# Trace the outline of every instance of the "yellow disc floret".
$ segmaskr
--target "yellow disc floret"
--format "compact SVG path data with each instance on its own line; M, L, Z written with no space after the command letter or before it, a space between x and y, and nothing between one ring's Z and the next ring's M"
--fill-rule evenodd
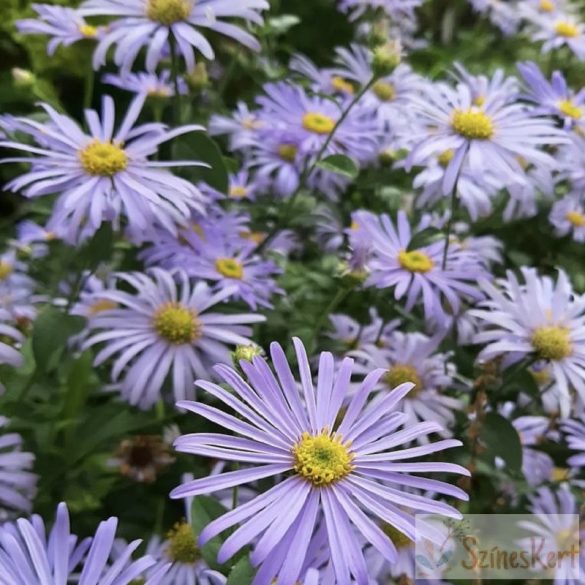
M122 148L110 142L102 142L98 140L94 140L86 147L80 151L79 156L83 169L90 175L111 177L127 168L128 164L128 156Z
M84 37L88 39L92 39L96 37L98 33L98 28L94 26L86 24L79 26L79 30L80 34Z
M400 266L407 271L419 273L425 273L430 271L434 266L433 260L425 253L418 250L411 251L401 250L398 257Z
M188 308L178 303L169 302L161 306L155 313L153 319L153 325L156 332L165 340L175 345L179 345L191 343L200 336L200 332L201 326L194 312Z
M187 0L147 0L146 9L146 14L149 19L164 25L169 26L177 22L186 20L191 13L193 5L191 1Z
M555 3L550 0L540 0L539 7L538 7L541 12L553 12L555 9Z
M353 85L349 82L339 76L334 76L331 80L331 85L336 91L352 95L355 91Z
M565 214L565 219L570 222L573 226L578 227L585 227L585 215L577 211L570 211Z
M566 116L575 119L581 119L583 115L583 109L575 105L572 101L568 100L563 100L558 103L558 107L561 113Z
M280 158L288 162L294 162L296 158L298 150L297 146L293 144L282 144L278 146L278 154Z
M10 275L12 274L13 270L13 266L9 263L5 261L0 261L0 281L7 280Z
M244 270L243 266L238 260L231 258L218 258L215 263L216 270L223 276L228 278L241 279L243 278Z
M230 188L229 193L230 196L237 199L246 197L248 192L246 187L237 185L235 185Z
M455 110L452 119L452 127L455 132L465 138L472 140L488 140L494 135L494 127L491 118L481 110L471 109L466 110Z
M327 115L315 112L308 112L303 116L302 123L303 127L307 130L319 134L330 134L335 126L335 120Z
M565 21L560 21L555 24L555 29L556 34L562 37L569 38L574 38L579 36L579 30L575 24Z
M185 522L179 522L167 533L168 545L166 552L169 559L174 562L186 564L194 564L199 558L199 552L191 526Z
M447 150L443 151L437 158L439 164L443 167L447 167L449 163L450 163L454 156L454 152L451 148Z
M572 346L569 329L559 326L543 326L536 329L533 333L531 339L531 343L539 358L545 360L559 361L564 359L572 354Z
M392 84L380 80L373 85L372 89L376 96L382 101L392 101L396 96L396 92L395 88Z
M411 397L416 393L422 389L422 381L415 367L409 364L397 363L390 368L383 376L383 380L390 389L393 389L402 384L407 382L414 383L415 387L410 394Z
M317 487L324 487L336 482L347 476L353 469L352 461L354 456L349 450L350 444L342 442L342 438L336 434L330 436L328 428L324 428L320 435L312 436L307 431L293 448L292 453L294 461L294 470L302 477Z

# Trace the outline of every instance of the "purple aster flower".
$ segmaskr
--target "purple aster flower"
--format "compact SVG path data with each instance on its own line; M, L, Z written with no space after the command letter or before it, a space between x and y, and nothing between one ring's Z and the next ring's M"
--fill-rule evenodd
M468 164L471 172L476 174L493 173L506 185L524 183L524 169L520 161L552 168L555 164L553 158L541 149L546 145L560 144L567 141L561 130L555 128L551 120L537 117L527 111L524 105L504 103L501 92L490 93L480 105L474 102L473 92L467 84L459 84L454 88L441 83L429 86L426 99L413 99L413 105L427 126L407 160L407 169L414 165L424 165L429 157L438 156L450 150L453 154L447 165L443 180L443 191L446 195L452 191L464 163Z
M249 169L244 168L234 174L230 174L229 181L229 197L236 200L244 199L253 200L258 196L267 193L268 181L266 177L252 174Z
M32 4L33 9L37 12L39 19L27 19L16 21L18 32L26 34L43 34L52 37L47 46L47 53L52 56L60 45L69 46L84 39L97 40L101 39L106 31L105 27L92 26L86 22L79 11L68 7L43 4Z
M565 46L569 48L576 57L580 60L585 60L585 25L575 16L568 13L557 12L552 15L548 14L539 15L534 17L530 21L533 29L531 37L535 42L543 41L542 53L547 53Z
M111 560L118 520L114 517L100 523L94 537L81 540L70 531L69 513L65 502L58 505L55 522L51 531L48 535L42 517L34 515L31 520L19 519L13 524L6 524L0 527L0 583L8 585L28 585L40 583L48 585L63 585L75 576L75 582L79 585L128 585L143 577L146 570L155 565L155 559L146 555L136 560L132 560L132 553L141 545L141 540L134 541L119 553L116 561ZM156 575L146 580L144 585L159 585L163 572L159 571Z
M171 72L168 70L163 70L159 74L143 72L124 75L107 74L102 77L102 82L137 94L145 94L150 97L165 99L175 95L174 84L171 78ZM180 94L185 96L188 92L188 88L186 83L183 78L179 78L178 81Z
M125 284L135 289L134 293L110 289L95 294L95 301L111 301L119 307L100 311L88 323L91 334L83 347L106 343L105 347L96 355L95 364L99 365L117 354L111 372L113 381L121 380L120 391L127 402L147 409L161 398L161 390L167 376L171 377L174 396L176 400L194 397L193 382L196 376L208 376L211 363L231 361L228 345L249 344L251 331L247 325L263 321L264 316L248 314L224 314L207 311L232 295L234 291L228 288L213 294L204 282L192 284L183 272L172 273L154 267L147 273L121 273L116 275L118 284Z
M571 386L585 401L585 296L576 296L564 271L560 270L556 284L550 277L539 277L534 269L522 268L525 284L521 284L512 272L508 272L507 280L502 282L500 289L485 280L480 284L489 297L479 308L469 312L482 322L483 330L477 334L474 341L479 344L487 344L478 356L480 360L489 360L502 355L502 366L506 368L526 358L549 363L555 386L555 393L563 417L569 416L573 401L570 391Z
M317 92L329 94L338 94L342 96L352 96L355 92L355 86L341 76L336 74L335 70L330 68L318 68L310 59L303 55L295 54L289 64L289 69L299 73L312 82L312 89Z
M486 277L487 273L480 260L473 254L454 244L449 246L446 269L442 270L442 260L445 243L440 241L409 251L409 244L416 231L412 230L406 215L402 210L398 214L396 227L388 215L377 216L368 212L361 211L356 213L361 227L370 243L370 256L366 264L369 274L366 285L381 288L394 288L394 297L399 300L406 296L406 310L410 312L422 296L425 318L445 324L448 318L444 303L448 305L452 314L458 314L463 300L474 302L481 299L483 295L475 285L480 276Z
M516 33L520 22L520 20L514 6L507 2L502 2L499 0L470 0L471 5L476 12L487 16L492 24L501 30L504 35L512 35Z
M565 236L570 234L573 239L578 242L585 242L585 200L583 196L577 193L573 193L566 196L555 203L552 208L549 216L549 220L554 227L556 235L561 236Z
M351 12L351 18L356 19L360 17L369 9L381 9L393 20L397 20L405 18L413 18L415 9L423 3L423 0L341 0L339 6L340 9L346 12Z
M176 441L177 451L251 464L246 468L188 482L172 491L171 497L178 498L213 492L266 478L289 475L269 490L210 523L200 534L201 544L237 524L242 524L224 543L218 552L218 562L224 562L255 540L251 561L258 571L253 584L271 583L274 578L283 585L292 585L299 577L315 527L322 519L329 539L330 556L338 585L349 585L352 577L360 585L368 584L368 572L359 542L354 536L353 527L392 563L396 558L396 548L370 515L393 525L411 539L415 538L413 514L404 510L431 511L457 518L460 514L450 506L427 497L406 493L400 489L404 484L465 499L466 495L460 489L443 482L414 476L410 473L447 472L470 474L467 470L456 464L409 461L415 458L460 445L459 441L448 439L417 447L403 448L399 446L442 429L434 422L421 423L399 430L407 418L395 409L413 385L407 384L367 402L384 371L377 370L369 374L350 401L345 412L341 411L348 393L353 361L347 357L337 369L332 354L325 352L320 355L317 393L313 384L307 355L301 341L294 339L301 383L299 388L280 345L272 342L270 351L275 374L262 357L239 362L248 382L227 366L216 366L216 372L232 389L231 393L218 385L203 381L196 383L236 414L229 414L205 404L183 401L178 406L208 419L238 434L187 434ZM290 554L293 542L295 555Z
M256 141L257 131L265 126L263 121L259 119L258 113L250 111L249 107L243 102L238 102L235 113L230 117L227 117L215 114L212 115L209 122L209 133L213 136L221 136L225 135L229 136L229 145L231 150L237 150L245 148Z
M113 59L123 72L129 72L140 50L146 48L146 70L154 72L169 44L174 42L178 52L184 59L188 71L195 68L195 48L207 59L214 60L214 52L203 31L212 31L226 36L253 50L260 50L260 44L251 34L225 19L238 18L259 25L264 24L260 12L269 8L267 0L239 0L236 4L221 0L86 0L80 9L81 14L91 16L113 16L117 18L109 27L94 53L94 69L105 65L106 55L111 46L117 45Z
M391 75L379 79L360 101L360 106L371 111L382 122L392 126L397 125L397 118L413 118L409 105L412 97L418 95L423 85L423 81L421 77L413 72L407 64L400 64ZM336 50L337 56L336 60L340 67L333 71L343 79L351 80L359 86L363 86L371 80L373 75L372 66L373 53L364 46L352 44L349 49L341 48Z
M37 475L31 472L35 458L32 453L22 451L22 437L16 433L8 432L9 420L4 417L0 416L0 520L2 521L16 513L29 513L32 508L32 501L36 493ZM0 346L0 361L2 350ZM3 334L1 327L0 334Z
M91 133L85 133L76 122L43 103L43 107L50 119L49 123L41 123L31 119L20 119L23 129L34 138L41 132L47 140L47 145L40 147L13 141L0 141L0 145L35 155L31 157L5 159L1 162L22 162L32 164L32 169L8 183L9 188L31 198L54 193L60 194L53 211L52 222L67 230L69 240L73 240L93 234L105 220L119 223L121 216L126 217L130 230L137 234L147 232L154 225L160 224L172 232L176 232L176 224L185 223L192 209L200 209L202 196L195 187L183 179L174 176L164 167L185 166L205 166L201 163L188 161L153 162L147 158L156 153L159 145L185 133L202 130L201 126L183 126L170 131L162 124L147 124L134 126L142 108L146 96L139 96L132 102L118 131L114 134L115 112L113 99L106 95L104 99L101 121L96 111L86 110L86 121Z
M414 388L403 401L403 411L407 418L407 425L416 424L423 421L435 421L443 427L442 435L447 437L451 434L447 429L453 425L455 411L464 409L461 401L446 395L444 391L452 385L456 371L454 364L450 362L451 354L437 352L442 336L440 335L430 338L420 333L408 333L394 332L387 347L381 348L370 345L367 349L354 351L348 354L356 359L356 373L364 375L375 368L381 368L386 370L377 389L383 392L390 390L404 383L414 383Z
M526 98L537 105L536 113L556 115L563 120L565 128L570 128L576 124L582 125L585 114L585 88L576 94L569 88L561 71L554 71L550 83L544 76L537 64L530 61L516 65L529 89Z
M585 467L585 422L577 420L566 420L562 425L562 429L566 436L566 439L570 449L579 452L566 460L568 464L574 467L581 468Z
M569 8L566 0L521 0L518 4L518 8L519 12L524 19L531 21L537 18L548 16L548 17L552 17L559 13L566 12Z

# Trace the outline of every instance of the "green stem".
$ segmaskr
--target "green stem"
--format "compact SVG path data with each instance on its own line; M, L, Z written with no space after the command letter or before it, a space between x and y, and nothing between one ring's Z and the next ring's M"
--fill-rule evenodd
M161 422L165 420L165 406L164 401L162 398L157 401L155 408L156 415L157 421Z
M93 101L94 88L95 78L95 73L90 62L88 70L85 77L84 92L84 102L83 104L84 110L91 109Z
M171 61L171 74L173 82L174 91L173 102L173 117L175 126L179 126L182 120L181 109L182 101L179 86L178 61L176 47L176 42L172 34L169 38Z
M321 312L313 329L309 341L309 347L311 347L317 340L319 334L325 322L341 302L344 300L351 290L348 288L339 288L336 293L326 308Z
M298 187L289 198L275 226L262 242L255 248L255 253L259 253L264 250L267 246L276 236L286 224L298 196L302 191L311 175L333 139L338 129L345 120L354 106L357 104L364 95L374 84L378 80L378 76L373 76L360 90L349 104L335 124L332 130L314 158L311 164L307 164L300 175Z
M445 240L445 244L442 261L442 270L446 270L448 252L450 244L453 222L457 211L459 200L457 193L458 182L461 170L461 166L457 173L451 194L450 205L450 214L447 225Z

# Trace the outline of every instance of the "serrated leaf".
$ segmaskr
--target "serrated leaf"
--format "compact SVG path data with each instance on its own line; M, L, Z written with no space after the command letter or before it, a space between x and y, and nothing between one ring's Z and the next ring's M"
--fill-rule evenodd
M202 167L186 167L177 173L186 176L194 182L202 180L221 193L227 194L229 187L229 178L225 161L217 144L206 134L202 132L193 132L177 138L173 144L174 159L181 160L199 161L207 164L210 168Z
M346 177L354 180L359 174L359 167L355 161L349 157L341 154L335 154L327 157L317 163L317 167Z
M191 508L192 526L196 540L201 532L209 523L227 512L227 510L216 500L207 496L199 496L194 498ZM217 561L217 555L220 548L223 543L223 538L219 535L206 543L200 550L204 559L210 567L216 569L220 566Z
M237 562L232 569L229 574L227 582L227 585L251 585L255 575L255 570L251 565L248 557L244 557Z
M32 347L37 369L44 372L56 367L60 356L69 338L82 330L86 322L84 318L79 316L68 315L53 307L47 307L39 314L34 323L32 338Z
M498 414L490 412L484 418L480 433L480 438L486 449L486 455L489 457L500 457L506 464L506 468L509 473L516 474L520 473L523 459L522 448L519 435L517 431L510 421Z
M442 231L435 227L427 227L413 236L407 248L407 251L417 250L445 238L445 235Z

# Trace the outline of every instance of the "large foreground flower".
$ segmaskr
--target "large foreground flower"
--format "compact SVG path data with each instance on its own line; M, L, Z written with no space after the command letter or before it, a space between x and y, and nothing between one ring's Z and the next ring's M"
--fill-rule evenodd
M133 561L131 556L140 544L140 540L133 541L124 549L114 563L111 559L118 521L116 517L102 522L99 526L94 537L81 540L70 532L69 513L65 504L61 503L58 507L54 526L48 535L42 518L36 515L30 520L21 518L14 524L5 524L0 529L0 585L66 585L75 576L75 582L79 585L128 585L142 579L146 570L156 564L155 559L147 555ZM145 581L145 585L158 585L168 566L162 568Z
M368 572L356 530L391 562L396 559L396 548L378 524L382 521L395 527L411 539L415 539L413 510L459 517L459 513L450 506L427 497L400 491L404 485L466 499L466 493L450 484L410 475L429 472L469 474L462 466L443 462L412 462L416 458L461 445L460 441L448 439L417 447L399 448L419 438L442 430L436 422L426 422L402 427L407 417L396 408L413 385L404 383L393 391L369 400L384 370L375 370L364 379L346 409L342 409L349 389L353 360L346 358L336 370L333 355L325 351L320 357L317 387L313 385L308 358L301 341L294 339L301 384L299 389L281 346L272 342L270 351L275 374L263 358L239 362L247 382L231 368L221 365L215 370L232 391L210 382L200 381L196 384L235 413L229 414L215 407L201 403L182 401L177 406L202 416L236 434L200 433L179 437L175 443L178 451L249 464L254 466L188 482L172 491L171 497L180 498L204 494L268 478L279 479L275 486L209 524L200 535L201 544L237 524L242 524L225 542L218 553L218 562L224 562L254 540L251 563L259 569L253 583L263 585L278 580L279 585L293 585L298 579L317 523L323 520L328 537L330 554L338 585L348 585L352 578L360 585L368 584Z
M253 50L260 50L259 42L249 33L225 19L238 18L260 25L264 22L259 13L269 7L267 0L239 0L233 3L226 0L88 0L80 7L80 13L87 16L113 16L118 17L109 27L94 54L94 69L104 65L109 48L117 44L114 61L124 71L129 72L141 48L146 48L146 68L153 73L171 43L175 44L178 52L185 60L188 70L195 68L195 54L193 49L197 49L207 59L214 59L214 52L209 42L201 31L211 30L229 37Z
M147 159L156 153L159 145L185 133L202 130L201 126L191 125L169 130L163 124L147 124L135 126L146 96L141 94L131 104L118 130L114 133L115 111L113 98L104 96L101 119L96 111L86 111L87 133L72 119L59 113L46 103L42 105L50 120L45 123L26 118L19 119L19 131L29 134L37 144L7 140L0 141L0 146L21 151L36 156L6 159L0 162L31 163L31 170L10 182L8 188L31 198L55 193L59 194L50 222L62 229L67 226L67 239L75 240L82 236L92 235L104 221L120 222L121 217L125 218L132 233L143 235L155 225L161 225L172 232L176 232L176 224L185 223L193 209L202 210L202 195L192 184L171 174L165 167L186 166L200 166L204 163L189 161L161 162Z
M22 451L22 438L18 433L6 432L6 428L9 424L9 419L0 416L0 522L14 512L29 513L32 507L32 500L36 491L37 476L31 470L35 458L32 453Z
M115 382L121 379L120 392L129 403L148 408L160 398L161 390L167 376L171 376L175 400L194 398L193 382L196 376L208 376L210 366L216 362L231 362L228 345L250 344L251 328L246 325L266 319L261 315L212 313L207 311L227 298L234 292L228 288L214 294L204 282L192 284L183 272L172 273L158 268L154 268L147 273L126 273L117 275L119 285L128 285L136 290L134 294L121 290L105 290L95 294L94 302L110 303L110 308L102 310L89 320L89 327L93 334L85 341L85 347L106 342L106 346L97 354L95 362L97 366L117 354L112 370L112 377Z
M507 281L502 281L500 290L487 281L481 284L489 297L478 310L471 310L469 314L483 321L483 330L475 336L474 343L487 344L478 356L486 361L502 355L502 364L504 368L525 359L547 363L555 386L555 394L563 417L568 417L573 403L570 389L575 389L585 401L585 296L575 295L565 271L560 271L556 284L550 277L539 277L535 269L523 268L525 284L521 284L513 273L509 271Z

